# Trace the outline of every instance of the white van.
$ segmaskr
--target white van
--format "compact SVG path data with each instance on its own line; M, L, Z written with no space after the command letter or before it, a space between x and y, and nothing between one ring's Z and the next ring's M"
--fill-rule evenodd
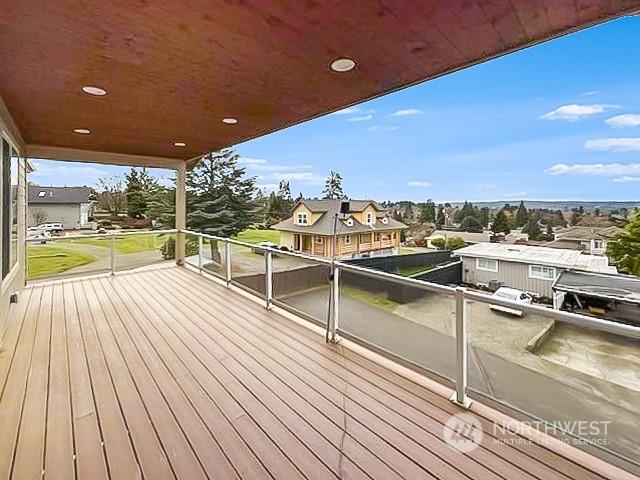
M499 287L491 296L497 299L506 300L516 303L525 304L531 304L533 299L533 295L517 289L506 287ZM495 304L490 304L489 308L493 310L502 312L521 317L524 315L523 311L517 309Z
M62 224L60 223L42 223L44 224L40 224L36 227L40 230L49 231L47 232L56 231L63 231L64 229Z

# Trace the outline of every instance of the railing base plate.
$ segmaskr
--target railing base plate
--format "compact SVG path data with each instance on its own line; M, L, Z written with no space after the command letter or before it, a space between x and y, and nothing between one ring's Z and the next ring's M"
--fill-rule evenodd
M473 400L468 397L465 397L464 401L460 402L458 401L456 393L454 392L452 396L448 399L460 407L465 409L469 409L473 401Z

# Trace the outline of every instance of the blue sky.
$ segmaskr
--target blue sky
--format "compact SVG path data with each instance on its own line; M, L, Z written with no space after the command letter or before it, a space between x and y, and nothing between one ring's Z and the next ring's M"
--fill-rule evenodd
M639 200L640 183L640 57L632 53L640 50L640 17L630 17L590 29L494 60L255 140L235 146L249 175L257 175L259 185L270 190L283 178L290 180L294 195L320 196L324 178L332 168L342 173L346 193L353 198L371 197L380 200L424 200L430 197L437 201L542 199L547 200ZM54 163L37 160L39 171L31 180L45 184L94 184L97 176L122 171L118 167Z

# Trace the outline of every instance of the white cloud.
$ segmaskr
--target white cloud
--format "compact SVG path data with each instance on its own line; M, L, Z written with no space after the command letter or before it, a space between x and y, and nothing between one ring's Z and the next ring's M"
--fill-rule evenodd
M266 191L268 193L275 192L273 191L278 191L279 187L279 185L274 183L268 183L264 184L255 184L258 189Z
M407 185L411 187L422 188L430 187L432 184L432 183L425 181L409 181Z
M99 177L109 176L113 174L109 171L91 166L83 165L82 163L72 164L69 162L58 162L52 161L32 160L36 170L28 175L32 177L44 177L48 176L63 180L73 180L77 181L84 180L92 180L88 183L93 183Z
M342 109L331 113L330 115L345 115L354 114L360 111L358 107L347 107L349 108Z
M409 109L402 109L397 111L392 114L392 116L401 116L418 115L423 113L421 110L413 108Z
M377 180L371 182L371 185L375 187L383 187L387 186L387 183L382 181Z
M372 119L373 117L373 115L371 114L367 114L367 115L351 117L346 120L349 122L354 122L367 121Z
M367 132L382 131L394 131L398 129L398 127L396 126L391 126L375 125L367 129Z
M301 172L283 171L281 172L276 172L265 175L258 175L257 178L261 183L267 181L276 181L285 180L297 182L307 185L324 185L325 177L312 172Z
M300 170L308 170L313 169L313 165L305 164L298 165L296 164L263 164L259 165L251 165L249 168L256 171L274 171L293 170L297 171Z
M573 104L569 104L560 106L553 110L539 117L543 119L554 120L565 120L574 121L600 113L604 112L606 110L619 107L618 105L598 104L585 105Z
M546 173L553 175L580 175L603 176L615 176L620 177L627 176L640 175L640 163L620 164L619 163L605 164L600 163L594 164L574 164L570 165L561 163L552 166L546 170Z
M597 90L589 90L591 91L586 91L581 94L583 96L591 96L596 95L600 92Z
M628 127L636 127L640 126L640 114L622 114L606 119L605 123L613 127L621 128Z
M245 157L241 157L237 160L239 164L250 165L260 165L265 164L268 162L264 159L252 158Z
M614 184L615 183L621 183L638 182L640 181L640 177L628 176L626 175L624 176L613 179Z
M585 141L584 147L588 150L603 151L624 152L633 151L640 151L640 137L616 137L612 138L599 138Z

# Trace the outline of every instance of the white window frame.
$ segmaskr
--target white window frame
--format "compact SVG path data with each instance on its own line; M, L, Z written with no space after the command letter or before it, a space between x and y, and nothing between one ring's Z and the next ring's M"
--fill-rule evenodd
M540 280L551 281L555 280L556 276L556 269L557 268L543 265L529 265L529 279L536 279ZM548 270L552 274L550 277L539 274L535 274L534 271L535 268L539 268L543 270Z
M324 242L324 240L322 236L315 236L314 238L314 242L317 244L323 244Z
M381 240L381 236L379 232L375 232L374 234L374 238L373 241L375 242L379 242Z
M477 270L493 272L498 272L498 260L485 258L479 258L481 257L477 258L476 259L476 268ZM494 262L495 267L491 268L487 266L481 266L481 261L488 262Z
M594 239L593 242L593 249L600 250L604 249L605 244L603 239ZM599 242L599 246L598 244Z
M299 225L308 225L308 214L305 212L299 212L297 215L296 219L296 223Z
M344 244L347 245L351 245L351 235L345 235L344 238Z
M365 215L365 223L368 225L372 225L373 223L373 215L371 212L367 212Z
M346 221L346 225L351 227L352 226L354 225L354 222L352 218L348 218Z

